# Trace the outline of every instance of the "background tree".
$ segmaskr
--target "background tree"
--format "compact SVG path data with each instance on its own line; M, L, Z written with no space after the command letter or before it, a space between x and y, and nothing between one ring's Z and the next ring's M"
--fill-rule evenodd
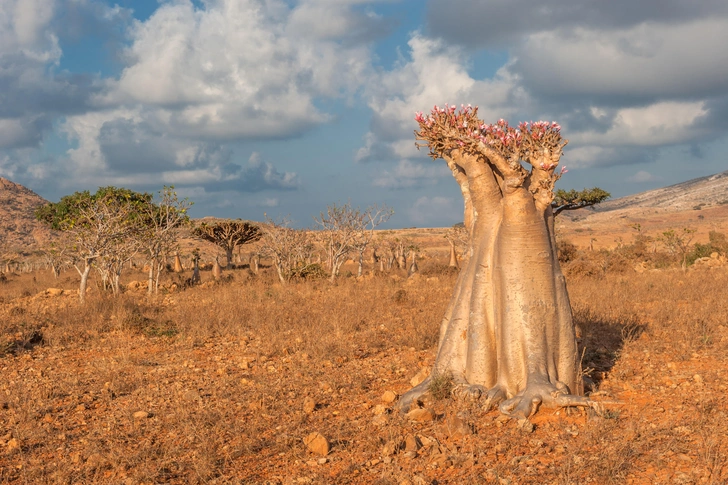
M658 238L671 254L678 255L681 259L681 268L686 271L687 267L687 257L691 247L691 243L697 230L688 228L683 228L682 232L671 229L662 233Z
M555 192L553 201L551 202L554 217L565 210L574 210L595 205L600 203L611 197L611 194L597 187L589 189L584 189L580 191L573 189L567 191L560 189ZM562 173L568 172L563 169Z
M175 264L180 263L177 253L179 249L178 244L179 230L190 222L186 211L194 204L186 198L180 200L173 186L165 186L159 193L159 202L151 202L143 207L144 232L140 233L149 263L148 284L147 291L149 295L158 291L160 275L164 260L173 253L175 254Z
M457 224L448 229L444 237L448 242L450 246L450 254L448 266L456 268L459 268L458 256L458 252L461 252L468 244L468 235L463 225Z
M502 412L519 417L529 417L541 404L553 406L589 406L591 401L583 397L575 332L565 281L558 262L554 226L554 184L561 175L556 169L567 141L562 138L559 124L552 122L520 123L517 129L501 119L495 124L486 124L477 117L477 108L461 106L460 110L446 105L443 109L436 106L429 115L416 114L419 129L414 135L427 147L432 158L444 158L460 187L464 200L464 223L469 234L470 258L460 274L448 309L441 325L439 348L433 370L428 379L405 394L399 402L404 409L429 388L433 378L450 375L460 391L474 396L485 395L488 407L499 403Z
M375 205L362 210L352 207L349 202L341 206L334 204L328 206L326 212L321 212L319 218L314 218L315 222L321 229L320 238L324 245L327 255L327 261L331 272L330 280L334 281L339 274L340 269L351 252L359 252L359 276L362 272L363 255L374 235L374 229L389 219L394 212L385 206L379 207Z
M210 223L203 223L192 231L195 236L212 243L220 247L225 251L227 260L227 268L232 267L233 253L237 246L260 240L261 233L258 227L250 222L241 220L223 220Z
M286 218L275 221L266 216L266 223L260 226L262 234L260 252L264 255L272 258L276 269L279 280L282 284L286 284L296 275L303 274L312 266L311 257L315 248L307 232L303 230L297 230L290 227L290 220Z
M140 208L151 201L152 195L139 193L127 189L111 187L100 187L94 195L87 191L79 192L63 197L58 203L50 203L38 208L35 214L38 220L49 224L51 228L64 232L68 238L69 244L78 259L73 263L81 278L79 293L80 301L84 304L89 273L92 267L98 259L103 257L113 259L113 253L129 241L134 241L140 229ZM83 267L78 266L82 260Z
M356 233L352 245L358 256L358 270L357 275L362 277L363 271L363 267L364 253L374 238L375 229L382 224L388 221L395 212L385 205L381 206L373 205L360 212L358 218L356 218Z

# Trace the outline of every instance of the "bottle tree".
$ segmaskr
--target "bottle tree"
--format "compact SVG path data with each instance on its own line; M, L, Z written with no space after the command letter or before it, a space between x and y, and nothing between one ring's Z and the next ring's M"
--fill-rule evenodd
M514 128L502 119L494 124L486 124L478 118L477 107L462 107L435 106L429 115L416 113L418 146L428 147L432 159L444 158L460 187L464 200L464 223L469 235L469 258L457 281L451 301L441 324L438 352L430 378L406 393L400 401L400 407L405 410L429 388L431 380L439 376L451 376L459 392L486 398L488 407L498 404L501 412L523 419L535 413L539 407L589 406L592 402L583 395L575 331L565 280L559 266L554 231L554 185L561 175L557 168L566 140L562 138L559 125L554 122L525 122Z

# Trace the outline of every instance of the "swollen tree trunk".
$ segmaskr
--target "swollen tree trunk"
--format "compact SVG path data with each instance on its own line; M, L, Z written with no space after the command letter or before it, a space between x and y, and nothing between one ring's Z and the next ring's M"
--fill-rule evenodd
M535 169L527 176L520 165L512 164L490 152L486 158L480 153L452 150L444 155L463 193L465 204L465 224L469 234L469 258L459 275L450 304L441 325L437 357L429 379L403 395L399 407L406 409L429 388L431 380L438 376L451 376L460 392L472 396L486 396L488 406L500 403L501 412L515 416L528 417L542 404L554 406L585 406L590 401L582 396L577 347L566 285L558 263L550 203L551 189L544 181L554 171Z
M450 241L450 256L449 267L459 268L459 267L456 250L454 241Z
M234 247L229 247L227 248L226 249L226 260L227 262L226 269L231 269L233 265L233 253Z

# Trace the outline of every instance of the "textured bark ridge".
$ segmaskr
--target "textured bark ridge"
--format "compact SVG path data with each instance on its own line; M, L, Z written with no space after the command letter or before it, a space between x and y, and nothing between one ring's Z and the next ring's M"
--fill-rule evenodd
M541 406L588 406L590 401L583 396L575 331L565 280L558 264L554 232L554 217L551 207L554 183L561 176L555 170L566 141L561 138L558 124L540 122L511 128L502 120L495 125L484 125L477 117L477 108L435 108L429 117L417 114L421 130L415 135L429 147L432 158L444 158L461 188L465 206L464 221L469 234L469 258L459 275L450 304L441 324L438 352L431 377L405 394L398 405L407 410L417 398L428 390L432 377L451 375L459 392L475 397L484 397L489 407L499 404L502 412L519 417L529 417Z

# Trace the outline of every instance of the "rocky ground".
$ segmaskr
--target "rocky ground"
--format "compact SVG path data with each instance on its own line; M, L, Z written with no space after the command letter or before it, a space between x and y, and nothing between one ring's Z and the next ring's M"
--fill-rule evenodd
M24 284L34 292L3 301L0 308L4 340L0 366L0 483L368 483L391 484L476 483L575 483L716 484L728 482L728 405L725 399L728 361L728 274L724 266L688 271L654 271L569 281L576 318L583 328L584 369L594 383L593 400L604 404L588 411L543 409L529 421L517 422L475 403L440 395L427 397L422 408L404 416L396 411L396 398L424 376L434 360L437 326L455 277L449 274L403 278L346 279L338 284L303 283L286 288L236 275L232 283L172 293L153 305L144 303L143 289L119 302L94 297L87 308L79 308L70 279L62 291L36 291L29 278Z

